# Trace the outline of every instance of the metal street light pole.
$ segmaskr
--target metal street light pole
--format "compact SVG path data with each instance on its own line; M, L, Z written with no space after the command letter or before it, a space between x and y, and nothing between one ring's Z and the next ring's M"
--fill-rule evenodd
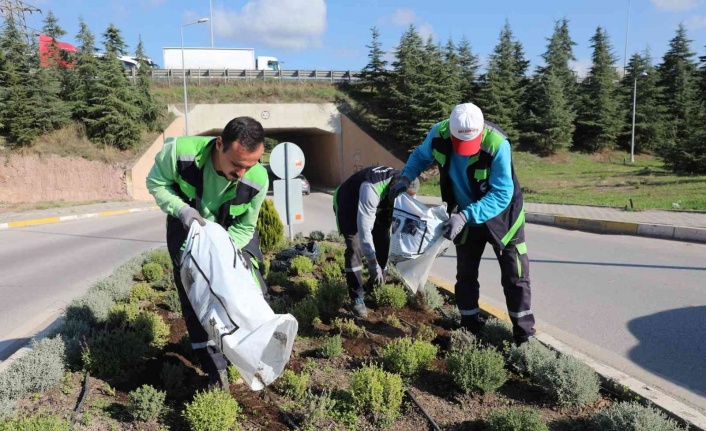
M643 72L634 77L634 81L633 104L632 121L631 144L631 163L634 163L634 153L635 131L635 127L636 105L636 100L637 78L647 76L647 72Z
M198 20L198 21L186 24L181 25L180 29L181 31L181 45L182 67L183 82L184 104L185 135L188 136L189 135L188 124L188 97L187 92L186 71L185 67L184 44L184 27L192 25L201 23L208 22L209 18L202 18Z
M625 77L626 73L627 58L628 42L629 24L630 20L630 4L631 0L628 0L628 10L627 15L626 24L625 43L624 58L623 77Z

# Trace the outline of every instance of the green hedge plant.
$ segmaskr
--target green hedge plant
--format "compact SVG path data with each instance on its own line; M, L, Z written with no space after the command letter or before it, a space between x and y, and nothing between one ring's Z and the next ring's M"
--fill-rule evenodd
M351 376L351 392L359 412L370 414L376 423L382 426L388 426L399 417L404 391L402 378L396 374L387 372L375 365L369 365L354 371Z
M213 389L213 390L197 393L192 402L186 404L183 415L192 431L215 431L240 430L241 428L237 421L243 410L236 401L229 393L222 389Z
M407 292L400 286L387 284L374 289L372 295L377 305L390 307L396 309L402 309L407 303Z
M487 431L545 431L549 430L538 412L529 409L519 408L510 408L503 410L499 409L491 411L485 420Z
M159 264L152 262L145 264L142 268L142 274L145 280L149 283L155 282L163 277L164 273L163 267Z
M260 246L263 252L273 252L284 240L284 227L272 201L268 199L265 199L260 209L257 222L257 231L260 242Z
M610 407L599 412L592 417L589 421L593 429L604 431L682 431L686 429L677 424L677 422L669 418L663 413L651 407L646 407L635 402L615 403Z
M285 370L281 377L277 381L275 388L279 393L296 401L300 400L304 397L305 393L309 386L310 374L306 372L302 372L298 374L291 370Z
M499 388L507 381L507 374L504 367L504 359L502 355L492 348L479 348L461 351L455 350L450 352L447 356L447 368L452 377L455 384L462 392L469 393L475 391L481 391L485 393L495 392Z
M129 403L128 410L133 417L137 420L146 422L157 418L164 408L165 405L166 393L155 388L149 385L143 385L128 394Z
M314 266L313 262L308 257L304 256L297 256L292 259L289 269L289 275L301 276L308 275L312 273Z
M332 358L337 357L343 353L343 349L342 338L339 334L333 336L326 339L316 350L318 355L325 358Z
M422 369L427 369L436 356L438 350L437 347L425 341L415 340L414 341L407 337L403 337L394 340L387 345L383 352L382 357L385 368L404 377L413 377Z

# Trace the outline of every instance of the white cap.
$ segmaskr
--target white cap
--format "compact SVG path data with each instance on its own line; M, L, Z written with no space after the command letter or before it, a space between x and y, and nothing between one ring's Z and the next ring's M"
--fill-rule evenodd
M483 114L479 107L472 103L464 103L456 106L451 113L449 125L453 143L454 151L460 155L467 156L477 154L480 149L481 140L485 122Z

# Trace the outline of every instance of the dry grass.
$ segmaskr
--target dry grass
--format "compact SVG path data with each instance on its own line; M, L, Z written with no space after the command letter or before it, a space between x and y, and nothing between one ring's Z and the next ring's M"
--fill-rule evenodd
M78 157L90 160L100 161L110 164L128 165L133 161L159 136L159 132L143 132L140 144L130 150L122 151L112 147L92 143L86 136L83 126L77 123L73 124L40 137L29 147L18 151L17 153L47 155L51 154L66 157Z

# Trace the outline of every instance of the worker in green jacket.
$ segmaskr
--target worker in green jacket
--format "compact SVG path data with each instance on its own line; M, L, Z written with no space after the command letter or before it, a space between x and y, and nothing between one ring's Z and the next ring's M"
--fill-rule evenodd
M181 253L190 227L194 221L204 226L205 219L219 223L230 235L235 245L247 256L254 276L267 300L267 288L258 267L262 266L263 258L259 246L256 228L259 211L268 191L268 176L265 168L258 163L264 151L264 129L259 122L249 117L238 117L228 122L219 137L180 137L166 143L155 158L155 162L146 180L147 187L159 206L167 215L167 246L174 265L174 276L192 348L199 359L213 386L228 387L226 359L201 325L186 294L180 275Z

